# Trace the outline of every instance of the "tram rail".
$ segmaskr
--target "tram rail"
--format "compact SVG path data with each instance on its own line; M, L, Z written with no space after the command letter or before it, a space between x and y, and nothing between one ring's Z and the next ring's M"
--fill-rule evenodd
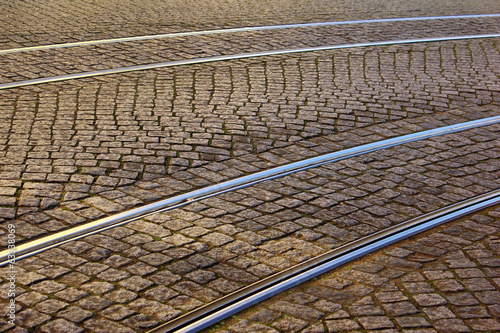
M337 21L326 22L304 23L280 25L260 26L247 27L223 29L206 30L161 34L148 35L106 39L54 44L8 49L0 50L0 55L4 54L63 48L104 44L117 43L158 39L206 35L256 31L283 29L300 28L329 26L352 25L364 24L381 23L408 22L413 21L426 21L439 20L462 19L489 18L495 18L500 17L500 14L481 14L477 15L459 15L441 16L396 18L361 20Z
M70 74L22 81L17 81L0 84L0 90L4 90L9 89L42 84L58 82L76 79L80 79L107 75L118 74L177 66L198 64L243 59L299 53L353 48L379 46L439 42L477 39L494 38L499 38L500 34L485 34L483 35L470 35L415 39L381 41L375 42L334 45L292 49L279 50L218 56L167 62L155 63L143 65L115 68L103 70Z
M59 232L16 246L17 259L20 260L78 239L120 226L156 213L164 212L215 196L247 187L263 182L286 176L295 173L364 154L416 141L467 130L479 127L500 123L500 116L492 117L415 133L368 144L316 157L289 164L217 184L143 206ZM0 266L8 265L9 250L5 250L0 253Z
M388 228L344 245L243 288L166 323L150 331L151 333L168 332L197 332L214 324L250 306L344 264L377 250L440 225L484 209L500 204L500 190L495 190ZM117 227L148 216L182 207L198 201L306 170L368 153L438 136L450 134L500 123L500 116L497 116L410 134L360 146L285 165L203 188L81 225L21 244L16 247L16 259L21 260L67 243ZM78 79L177 66L308 52L364 47L468 40L500 37L500 33L496 34L468 35L383 41L322 46L247 53L165 62L79 73L0 84L0 90ZM500 13L485 15L468 15L425 17L309 23L185 32L168 34L141 36L29 47L5 50L0 50L0 54L14 53L92 45L138 41L155 39L239 32L337 25L461 19L491 17L500 17ZM0 267L8 264L8 251L1 251L0 256Z
M297 285L370 253L440 225L473 213L500 204L500 189L450 206L394 226L344 245L250 285L204 306L153 329L148 333L195 333L216 323L249 307Z

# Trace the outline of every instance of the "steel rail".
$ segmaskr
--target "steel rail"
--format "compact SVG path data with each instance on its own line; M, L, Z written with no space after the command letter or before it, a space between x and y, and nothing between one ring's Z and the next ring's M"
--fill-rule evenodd
M277 25L248 27L221 29L172 33L126 37L96 40L44 45L0 50L0 54L5 54L52 49L94 45L125 42L140 41L155 39L173 38L180 37L194 36L229 33L269 30L312 27L361 24L384 23L415 21L442 20L451 19L497 18L500 14L478 14L476 15L466 15L444 16L396 18L362 20L338 21Z
M295 286L327 272L344 264L387 246L440 225L492 206L500 204L500 189L492 192L479 196L402 223L349 243L331 251L252 284L222 298L149 331L149 333L165 333L169 332L184 333L194 333L210 326L253 305Z
M389 148L407 143L476 128L500 123L500 116L488 118L457 124L410 134L359 146L292 163L210 186L139 207L134 209L110 216L62 231L31 241L16 246L15 250L17 260L25 258L75 240L119 226L153 214L163 212L184 206L194 202L232 191L248 187L265 181L274 179L319 166L376 151ZM0 251L0 267L8 263L9 250Z
M75 79L79 79L106 75L127 73L129 72L147 70L186 65L198 64L258 57L310 52L363 47L380 46L406 44L449 41L490 38L500 37L500 34L485 34L483 35L468 35L417 39L395 40L346 44L332 45L302 48L265 51L261 52L227 55L211 57L189 59L185 60L166 62L116 68L97 71L76 73L59 76L12 82L0 84L0 90L16 88L33 85L57 82Z

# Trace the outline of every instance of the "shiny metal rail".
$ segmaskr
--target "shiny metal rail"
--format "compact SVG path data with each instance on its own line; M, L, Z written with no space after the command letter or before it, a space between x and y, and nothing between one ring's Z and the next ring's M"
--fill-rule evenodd
M120 38L106 39L86 41L26 47L0 50L0 54L4 54L63 48L125 42L142 41L146 40L205 35L255 31L283 29L315 27L327 26L383 23L438 20L457 19L492 18L500 17L500 14L480 14L478 15L435 16L433 17L418 17L396 18L381 19L359 20L344 21L324 22L306 23L281 25L261 26L234 28L184 32L126 37Z
M148 332L153 333L175 332L180 333L194 333L210 326L255 304L340 266L384 247L440 225L492 206L500 204L500 189L459 203L402 223L371 235L352 242L312 259L250 285L196 310L171 321Z
M468 35L417 39L395 40L360 43L320 46L305 48L274 50L261 52L227 55L192 59L134 66L109 69L97 71L78 73L52 77L34 79L32 80L18 81L0 84L0 90L16 88L26 86L49 83L107 75L116 74L178 66L183 65L189 65L250 58L298 53L363 47L421 43L450 41L491 38L500 37L500 34L484 34L482 35Z
M153 214L170 210L184 206L188 204L221 194L251 186L265 181L274 179L323 165L383 149L389 148L407 143L443 135L450 134L475 128L500 123L500 116L492 117L410 134L380 141L292 163L203 188L117 214L62 231L16 246L16 258L19 260L75 240L113 228ZM6 265L9 250L0 252L0 266Z

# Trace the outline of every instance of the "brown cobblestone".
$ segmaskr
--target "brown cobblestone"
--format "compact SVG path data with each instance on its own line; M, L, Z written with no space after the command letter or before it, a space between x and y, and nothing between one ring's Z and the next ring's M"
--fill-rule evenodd
M83 331L83 328L80 328L75 325L74 324L63 319L57 319L41 327L41 332L48 333L78 333Z
M21 238L32 238L182 192L301 159L404 134L498 114L498 76L494 65L498 49L493 39L383 47L283 56L142 72L3 91L0 104L4 110L0 142L5 148L0 157L0 217L15 224ZM492 126L406 145L327 165L217 197L129 224L38 255L38 261L19 261L27 271L19 274L19 302L26 324L41 330L145 331L170 318L342 244L447 205L498 188L498 126ZM354 268L344 279L310 288L285 300L300 316L274 318L272 311L258 319L231 326L235 332L286 331L315 332L382 327L425 332L427 327L456 332L482 329L496 324L484 312L494 315L498 298L498 262L490 236L498 233L497 215L468 220L412 246L403 245ZM319 3L297 6L265 0L257 5L248 3L228 4L223 12L211 0L185 12L176 1L167 7L158 1L119 8L112 4L89 5L82 12L77 5L23 2L11 7L0 4L8 30L0 44L10 47L74 40L186 30L290 22L314 22L354 18L406 14L412 9L420 14L491 12L491 2L426 5L419 1L403 6L391 4L381 10L368 3L344 4ZM429 36L432 31L478 33L496 28L497 21L476 19L470 24L445 23L394 25L341 28L295 29L292 39L288 30L246 34L258 43L241 42L240 35L201 38L203 45L182 42L178 46L192 56L228 50L295 47L299 44L363 41L372 38ZM30 53L4 58L6 73L15 70L9 80L115 66L164 61L179 49L172 39L137 43L131 58L123 44ZM31 315L26 306L51 314L51 320ZM104 313L101 318L75 305ZM58 15L70 9L71 16ZM159 11L170 13L158 19Z
M414 242L421 245L412 247L413 251L400 251L401 247L394 246L388 251L381 251L348 267L338 269L319 278L274 297L260 305L245 311L236 319L230 320L219 328L212 328L215 332L223 331L225 327L236 327L238 321L242 323L249 318L258 325L263 324L277 328L280 321L278 314L284 312L293 317L305 320L309 324L303 329L316 331L318 318L330 332L356 331L361 329L414 332L463 332L497 330L498 323L492 313L497 314L495 301L498 290L489 290L491 283L484 284L484 268L479 260L491 256L491 244L485 237L476 243L462 242L460 247L444 256L436 252L432 258L422 244L434 244L432 239L441 233L445 233L452 227L464 222L455 223L405 242L405 249ZM424 262L418 266L406 266L402 274L391 278L375 288L366 288L365 284L372 285L369 280L361 279L352 273L363 270L365 274L380 275L385 271L383 263L378 259L385 252L384 256L402 256L407 258L408 262ZM487 290L475 291L465 289L440 291L447 286L456 286L449 282L462 283L470 279L470 287L475 280L477 288ZM491 224L497 220L487 217L498 216L496 208L461 219L465 221L482 217ZM318 309L324 312L324 316L311 318L299 317L307 313L306 309ZM468 267L453 269L457 258L469 261ZM463 229L455 234L458 240L469 232ZM258 316L252 314L256 312L270 314ZM423 255L433 259L423 261ZM301 309L292 313L292 309Z

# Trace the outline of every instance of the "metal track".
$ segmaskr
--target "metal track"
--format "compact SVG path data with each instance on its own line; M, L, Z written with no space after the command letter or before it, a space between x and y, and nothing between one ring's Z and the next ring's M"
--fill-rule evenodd
M326 22L307 23L280 25L247 27L185 32L137 36L118 38L86 41L46 45L0 50L0 54L4 54L24 52L44 50L60 48L65 48L103 44L127 42L140 41L155 39L171 38L193 36L242 32L269 30L313 27L362 24L385 23L399 22L457 19L492 18L500 17L500 14L479 14L477 15L436 16L432 17L418 17L398 18L344 21Z
M66 75L5 83L0 85L0 90L16 88L27 86L49 83L107 75L124 73L177 66L216 62L223 61L269 56L330 50L376 46L437 42L476 39L491 38L500 37L500 34L486 34L482 35L468 35L417 39L395 40L371 42L321 46L315 47L267 51L261 52L237 54L192 59L134 66L116 68L104 70L71 74Z
M170 210L184 206L188 204L221 194L254 185L265 181L283 177L290 174L360 155L384 149L411 142L467 130L474 128L500 123L500 116L492 117L443 127L431 130L424 131L384 140L308 159L267 170L207 187L153 203L85 224L16 246L16 258L19 260L61 245L69 242L119 226L153 214ZM0 266L6 265L9 251L5 250L0 253Z
M384 247L440 225L489 207L500 204L500 189L433 212L397 225L350 243L262 280L180 317L148 332L151 333L164 333L168 332L187 333L194 333L210 326L244 309L297 285L320 275L351 261Z

